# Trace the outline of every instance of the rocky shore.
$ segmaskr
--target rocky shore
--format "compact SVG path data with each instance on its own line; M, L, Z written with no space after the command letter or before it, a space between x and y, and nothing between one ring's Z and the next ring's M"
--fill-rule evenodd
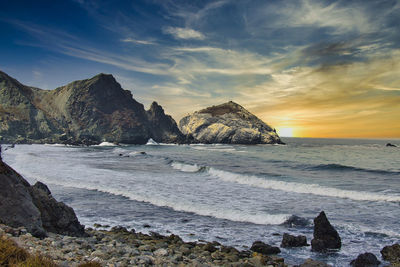
M114 227L110 231L87 228L87 237L73 237L50 233L47 237L42 239L34 237L24 228L14 228L0 224L0 236L6 236L33 255L39 254L53 261L60 266L77 266L84 263L96 262L103 266L210 266L280 266L289 266L284 263L284 259L273 255L266 255L252 251L239 251L232 247L224 246L216 242L184 242L178 235L163 236L157 233L143 234L121 227Z

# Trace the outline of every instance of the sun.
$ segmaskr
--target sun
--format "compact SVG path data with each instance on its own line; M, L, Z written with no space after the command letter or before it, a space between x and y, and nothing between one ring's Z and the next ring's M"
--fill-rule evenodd
M293 128L289 127L281 127L276 129L279 136L284 137L291 137L295 136L293 134Z

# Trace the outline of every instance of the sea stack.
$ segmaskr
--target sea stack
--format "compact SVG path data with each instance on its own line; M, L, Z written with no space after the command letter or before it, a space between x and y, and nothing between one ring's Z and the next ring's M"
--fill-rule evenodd
M325 252L329 250L337 249L341 249L341 239L338 233L328 220L324 212L325 211L321 211L319 215L314 219L314 239L311 241L312 251L321 252Z
M187 135L191 135L201 143L214 143L237 144L281 144L283 143L276 132L272 127L265 123L240 105L231 101L223 104L206 108L186 116L180 120L179 127L183 134Z

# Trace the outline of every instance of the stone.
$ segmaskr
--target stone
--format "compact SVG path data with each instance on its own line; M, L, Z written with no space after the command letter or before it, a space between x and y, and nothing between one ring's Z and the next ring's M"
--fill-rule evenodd
M323 210L314 220L314 239L311 241L312 251L321 252L325 252L329 250L336 249L341 249L341 241L340 237L338 233L330 223L325 214Z
M273 143L283 144L275 130L238 104L231 101L217 106L213 106L193 113L182 118L179 123L179 128L186 136L191 136L202 143L218 143L241 144L275 144Z
M204 245L203 248L204 250L209 252L212 253L218 250L217 249L212 243L208 243Z
M307 259L304 263L299 265L298 267L332 267L332 266L322 262L311 259Z
M392 263L400 263L400 244L398 243L390 246L386 246L381 250L381 254L383 259Z
M293 215L289 217L282 225L293 228L294 227L305 227L309 225L309 221L305 218L300 217L295 215Z
M307 246L307 241L306 236L301 235L297 236L289 235L291 234L284 233L281 245L282 248L294 247L298 247Z
M266 244L261 241L255 241L252 245L250 249L251 250L255 252L260 253L266 255L271 255L280 253L282 251L277 247L276 247Z
M354 267L376 267L380 265L380 262L374 254L370 253L367 252L367 253L360 254L356 259L351 261L350 265Z
M161 248L159 249L158 249L152 253L156 256L161 257L169 256L167 255L169 254L167 250L168 249Z
M387 142L386 147L398 147L396 145L389 143L388 144Z
M39 181L35 183L33 187L37 189L41 190L47 194L47 195L51 195L51 192L47 186L48 185L46 185L43 183Z

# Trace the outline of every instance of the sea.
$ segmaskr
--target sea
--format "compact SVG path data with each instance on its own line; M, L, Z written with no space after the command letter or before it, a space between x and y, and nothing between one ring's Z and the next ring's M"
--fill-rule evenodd
M346 266L361 253L372 252L381 260L380 250L385 246L400 242L400 140L282 138L286 145L245 145L205 144L183 145L160 144L150 141L145 145L114 145L107 142L97 146L81 147L58 145L17 145L13 148L3 144L3 159L32 184L38 181L46 183L56 199L73 207L81 223L91 228L95 223L111 226L120 225L143 233L156 232L166 235L177 234L187 241L214 241L243 250L249 248L253 242L259 240L274 246L280 246L283 234L305 235L309 244L313 235L313 219L323 210L343 241L341 250L325 253L311 252L311 247L282 249L281 255L288 264L299 264L309 257L336 266ZM300 217L301 223L295 224L286 223L294 215ZM399 147L385 147L388 142Z

